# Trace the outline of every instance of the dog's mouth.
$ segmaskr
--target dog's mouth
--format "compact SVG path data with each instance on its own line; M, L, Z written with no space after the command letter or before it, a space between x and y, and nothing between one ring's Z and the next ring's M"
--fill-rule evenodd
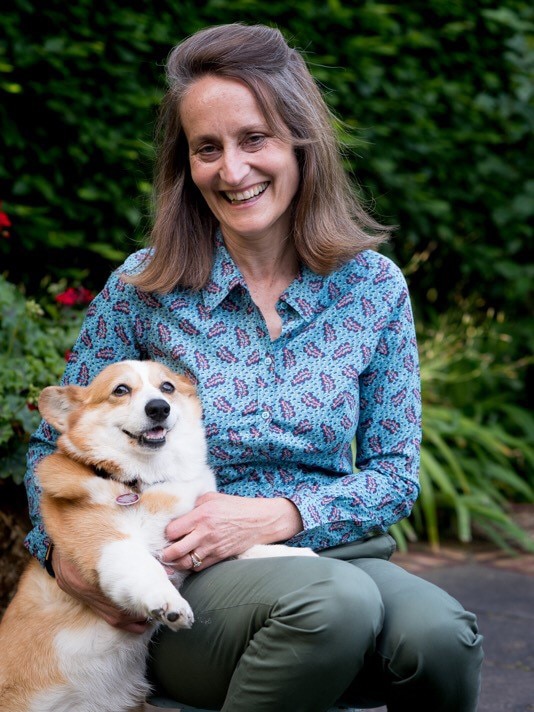
M162 447L165 443L168 430L160 426L158 426L142 432L136 435L126 430L122 430L127 436L137 441L140 446L155 449Z

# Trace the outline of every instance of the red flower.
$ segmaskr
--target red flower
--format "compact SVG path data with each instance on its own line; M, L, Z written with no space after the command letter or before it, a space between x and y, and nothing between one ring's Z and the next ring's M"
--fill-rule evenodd
M36 404L29 402L26 403L28 410L33 411L34 411L38 410L38 406Z
M10 232L8 228L10 228L12 224L10 218L5 212L1 211L2 201L0 201L0 236L6 239L10 237Z
M73 306L76 304L77 296L76 289L71 287L65 291L55 296L56 302L65 306Z
M83 287L71 287L63 292L55 296L55 301L64 306L86 305L90 303L93 298L93 293L89 290Z

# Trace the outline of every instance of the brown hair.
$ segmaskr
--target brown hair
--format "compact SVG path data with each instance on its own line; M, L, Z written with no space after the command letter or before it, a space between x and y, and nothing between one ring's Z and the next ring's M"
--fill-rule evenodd
M241 80L253 93L270 127L280 137L289 139L295 148L300 171L300 185L294 200L292 236L299 259L314 272L326 275L364 249L375 248L387 237L391 228L380 225L360 205L342 165L339 147L333 128L333 119L301 55L289 47L279 30L261 25L249 26L235 23L203 29L186 39L171 51L167 64L168 91L162 102L158 125L159 144L155 175L156 214L149 245L153 248L140 273L127 279L146 291L169 292L177 285L200 290L208 281L213 261L216 221L191 178L187 141L181 123L179 104L193 83L207 74Z

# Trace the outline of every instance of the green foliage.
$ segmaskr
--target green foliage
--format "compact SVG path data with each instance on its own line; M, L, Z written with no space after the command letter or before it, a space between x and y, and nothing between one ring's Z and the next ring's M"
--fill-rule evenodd
M534 357L513 361L510 357L510 341L501 317L489 316L486 321L477 324L465 313L455 321L451 313L441 319L438 328L421 335L420 341L423 406L423 436L420 477L422 490L412 516L392 530L402 548L406 546L406 540L420 535L436 548L445 532L462 542L470 542L474 532L486 536L503 548L519 547L534 552L534 542L509 516L508 501L534 502L534 418L530 412L513 404L515 394L522 388L521 371L534 361Z
M399 4L367 0L305 0L262 2L258 0L218 0L146 3L109 0L99 10L91 0L61 1L14 0L3 10L0 55L0 196L15 223L11 240L0 240L0 256L14 281L27 274L37 282L43 272L76 277L78 268L90 267L92 287L100 287L109 268L133 248L149 224L153 121L163 89L163 65L169 49L178 41L205 25L236 21L276 24L290 41L305 52L333 110L345 122L339 126L348 145L346 163L379 217L400 227L390 251L400 264L410 264L410 287L423 314L448 306L451 299L477 291L484 303L520 316L530 314L529 291L534 269L525 252L532 233L534 187L529 164L532 129L533 7L527 0L408 0ZM39 271L32 270L25 256L38 257Z
M43 387L59 382L65 366L65 354L72 345L81 326L81 313L72 309L56 309L53 304L48 305L48 314L32 299L26 299L16 287L0 275L0 455L2 462L0 478L12 477L17 483L21 481L25 468L25 458L29 436L37 427L40 417L36 408L38 396Z

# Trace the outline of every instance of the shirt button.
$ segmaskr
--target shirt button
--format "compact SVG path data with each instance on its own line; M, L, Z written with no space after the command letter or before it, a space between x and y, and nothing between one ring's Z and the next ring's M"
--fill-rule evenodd
M270 414L267 410L263 410L261 413L261 415L262 419L267 420L270 418Z
M266 356L265 359L265 363L267 366L271 366L273 362L273 358L270 356Z

